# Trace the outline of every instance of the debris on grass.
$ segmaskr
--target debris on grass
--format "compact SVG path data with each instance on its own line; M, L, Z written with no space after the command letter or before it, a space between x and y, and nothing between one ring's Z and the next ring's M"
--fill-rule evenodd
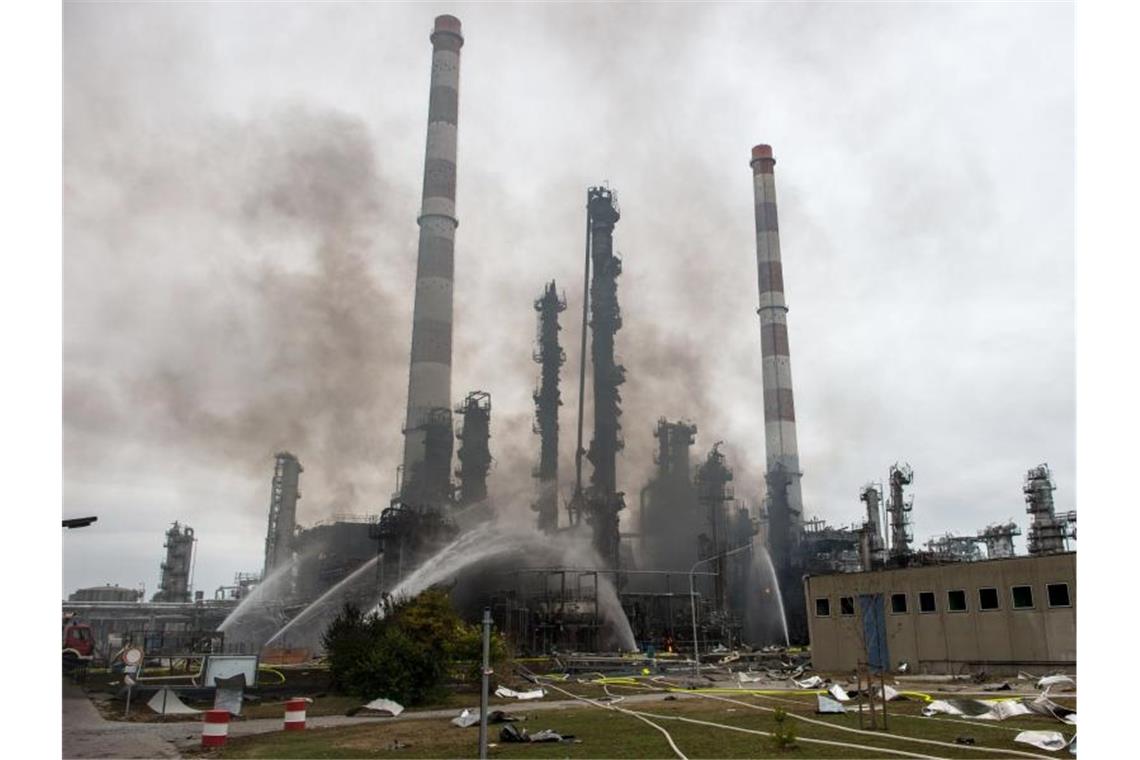
M838 701L822 695L817 695L817 708L816 712L820 714L844 714L846 711L844 705Z
M346 716L354 716L359 714L366 716L397 716L404 711L404 707L395 701L383 698L379 698L371 701L360 707L353 708L346 712Z
M464 708L460 714L450 721L454 725L464 728L479 724L479 712L477 708ZM521 717L499 710L495 710L488 713L488 724L508 723L525 720L525 716Z
M582 743L574 735L561 735L551 729L545 729L529 735L525 728L520 728L508 723L500 730L500 740L505 743L549 743L553 742L570 743Z
M847 691L838 684L834 684L828 689L828 693L837 701L842 702L850 701L850 697Z
M174 690L169 687L161 687L146 704L154 712L161 715L189 715L200 714L202 711L190 707L183 703Z
M1064 748L1067 744L1066 740L1060 732L1050 731L1021 731L1014 739L1015 742L1026 744L1050 751L1056 751Z
M502 698L512 698L520 700L525 700L540 699L546 695L546 690L541 688L531 690L523 692L513 690L504 686L500 686L495 690L495 695Z

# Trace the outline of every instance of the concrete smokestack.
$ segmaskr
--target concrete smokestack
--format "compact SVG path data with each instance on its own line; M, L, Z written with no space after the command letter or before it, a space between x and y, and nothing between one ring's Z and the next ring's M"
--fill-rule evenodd
M450 15L437 16L430 39L433 47L428 122L421 211L417 221L420 227L403 468L406 497L410 488L412 497L446 490L446 484L425 484L425 425L434 409L450 410L454 251L455 232L458 225L455 209L459 68L460 50L463 44L460 20ZM450 472L450 457L448 462L430 470Z
M770 494L776 494L769 505L769 546L776 566L787 566L799 541L802 522L802 501L786 314L774 179L775 160L770 145L757 145L752 149L750 165L753 169L760 323L761 327L767 473Z

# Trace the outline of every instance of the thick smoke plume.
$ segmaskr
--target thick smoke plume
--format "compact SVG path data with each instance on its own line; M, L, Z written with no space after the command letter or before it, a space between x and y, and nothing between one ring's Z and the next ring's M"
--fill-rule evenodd
M331 509L350 511L382 492L381 451L398 443L400 411L406 370L400 360L408 343L400 304L382 287L373 265L390 253L381 237L390 221L385 199L387 190L367 128L355 118L296 107L239 123L215 123L184 141L165 144L130 167L132 179L118 205L99 210L102 225L122 228L128 250L143 235L164 241L140 267L113 268L105 284L70 278L69 288L84 307L93 289L110 301L129 289L163 291L131 316L146 324L106 324L107 332L126 332L140 343L131 363L99 364L99 339L88 340L68 354L64 415L70 430L98 434L112 427L176 454L268 479L272 452L283 448L296 452L305 466L304 487ZM115 315L100 309L86 316L110 323Z
M465 6L460 101L453 397L481 388L492 395L490 496L496 508L531 520L538 441L530 429L535 383L533 301L552 277L565 292L560 467L563 500L572 479L586 186L610 180L622 203L614 244L623 257L617 359L626 367L618 479L631 507L652 469L653 426L660 415L698 424L694 461L723 439L738 497L753 505L762 493L763 427L750 147L761 141L774 145L804 496L808 511L840 523L859 517L858 488L901 457L916 468L916 532L969 531L1022 512L1020 481L1026 467L1048 460L1058 478L1058 505L1073 504L1072 102L1071 11L1063 6L755 6ZM178 518L197 528L199 589L259 566L273 452L284 447L302 459L302 524L342 511L376 513L388 500L401 451L429 75L431 10L412 4L66 4L64 26L64 510L101 516L97 531L68 546L66 583L155 581L164 524ZM637 530L629 510L621 529Z

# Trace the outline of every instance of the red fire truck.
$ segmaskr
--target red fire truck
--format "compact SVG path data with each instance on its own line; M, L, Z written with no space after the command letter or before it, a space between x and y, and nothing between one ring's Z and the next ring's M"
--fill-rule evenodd
M92 661L94 656L94 638L89 625L76 622L74 613L69 613L63 616L62 645L63 666L65 670L70 670Z

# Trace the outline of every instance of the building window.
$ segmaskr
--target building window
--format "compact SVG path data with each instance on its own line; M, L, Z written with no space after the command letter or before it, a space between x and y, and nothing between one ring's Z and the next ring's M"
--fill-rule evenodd
M891 612L897 614L903 614L907 612L907 597L905 593L893 593L891 596Z
M979 591L979 606L981 610L996 610L1000 608L998 590L995 588L981 588Z
M840 597L840 615L845 616L854 616L854 597L848 596Z
M816 615L823 617L830 616L830 603L829 598L825 597L821 598L816 598L815 603Z
M920 613L931 613L936 612L936 598L934 592L919 592L919 609Z
M1015 586L1011 588L1012 600L1012 605L1014 609L1026 609L1033 608L1033 601L1032 586Z
M1047 584L1047 594L1049 607L1071 607L1068 584L1066 583L1054 583L1052 584Z
M947 610L951 612L963 612L967 611L967 607L966 594L964 590L950 590L947 596Z

